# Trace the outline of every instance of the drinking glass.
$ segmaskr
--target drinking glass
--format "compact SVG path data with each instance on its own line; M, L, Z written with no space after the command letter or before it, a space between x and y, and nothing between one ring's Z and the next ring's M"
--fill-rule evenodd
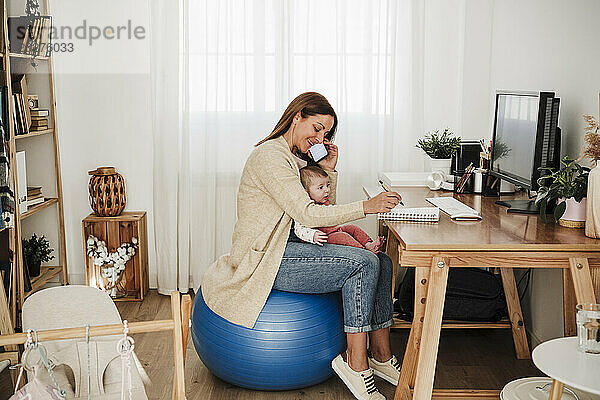
M600 354L600 304L588 303L576 305L577 312L576 317L577 324L578 342L579 350L586 353Z

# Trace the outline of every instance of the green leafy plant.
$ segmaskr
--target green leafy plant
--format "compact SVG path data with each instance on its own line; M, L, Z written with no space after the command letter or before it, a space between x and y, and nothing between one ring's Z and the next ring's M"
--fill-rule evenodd
M438 129L433 132L429 132L423 139L419 139L416 147L421 149L432 158L437 159L447 159L452 157L460 146L461 138L455 136L447 127L441 134L440 134Z
M30 239L23 239L22 244L24 257L26 258L29 265L38 265L42 263L54 259L54 256L50 254L55 250L50 247L48 241L43 234L40 238L34 233Z
M563 198L568 199L572 197L575 201L579 202L586 196L587 192L588 177L590 169L582 166L566 155L561 161L561 167L557 172L552 168L539 168L540 171L545 171L547 174L538 179L539 188L537 194L536 203L540 208L540 215L543 221L546 222L546 211L548 207L556 204L557 200ZM566 201L556 205L553 212L555 221L557 221L563 216L566 209Z

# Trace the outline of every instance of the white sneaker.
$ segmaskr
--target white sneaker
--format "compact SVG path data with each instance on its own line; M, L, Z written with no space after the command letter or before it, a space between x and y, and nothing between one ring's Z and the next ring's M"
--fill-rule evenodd
M341 379L356 398L360 400L385 400L386 398L380 393L375 385L374 380L373 370L370 368L364 371L358 372L351 369L349 365L345 362L340 354L331 362L332 368Z
M375 375L379 377L384 379L397 387L401 369L401 364L397 360L395 356L392 356L392 358L385 362L379 362L373 358L368 357L369 368L373 369Z

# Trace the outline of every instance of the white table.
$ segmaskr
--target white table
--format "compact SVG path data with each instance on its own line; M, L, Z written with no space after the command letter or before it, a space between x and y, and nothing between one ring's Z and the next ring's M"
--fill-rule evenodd
M550 400L557 400L561 398L563 390L565 384L574 388L590 393L600 395L600 355L592 354L588 354L578 351L578 341L577 337L565 337L551 340L543 343L536 347L532 354L533 361L540 370L553 379L552 389L550 393Z

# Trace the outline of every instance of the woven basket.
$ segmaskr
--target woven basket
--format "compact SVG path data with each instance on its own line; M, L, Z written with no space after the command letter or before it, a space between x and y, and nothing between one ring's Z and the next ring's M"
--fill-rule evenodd
M115 167L100 167L95 170L88 172L91 177L89 183L89 196L91 208L97 216L118 216L123 212L126 203L125 184L123 176L116 172Z

